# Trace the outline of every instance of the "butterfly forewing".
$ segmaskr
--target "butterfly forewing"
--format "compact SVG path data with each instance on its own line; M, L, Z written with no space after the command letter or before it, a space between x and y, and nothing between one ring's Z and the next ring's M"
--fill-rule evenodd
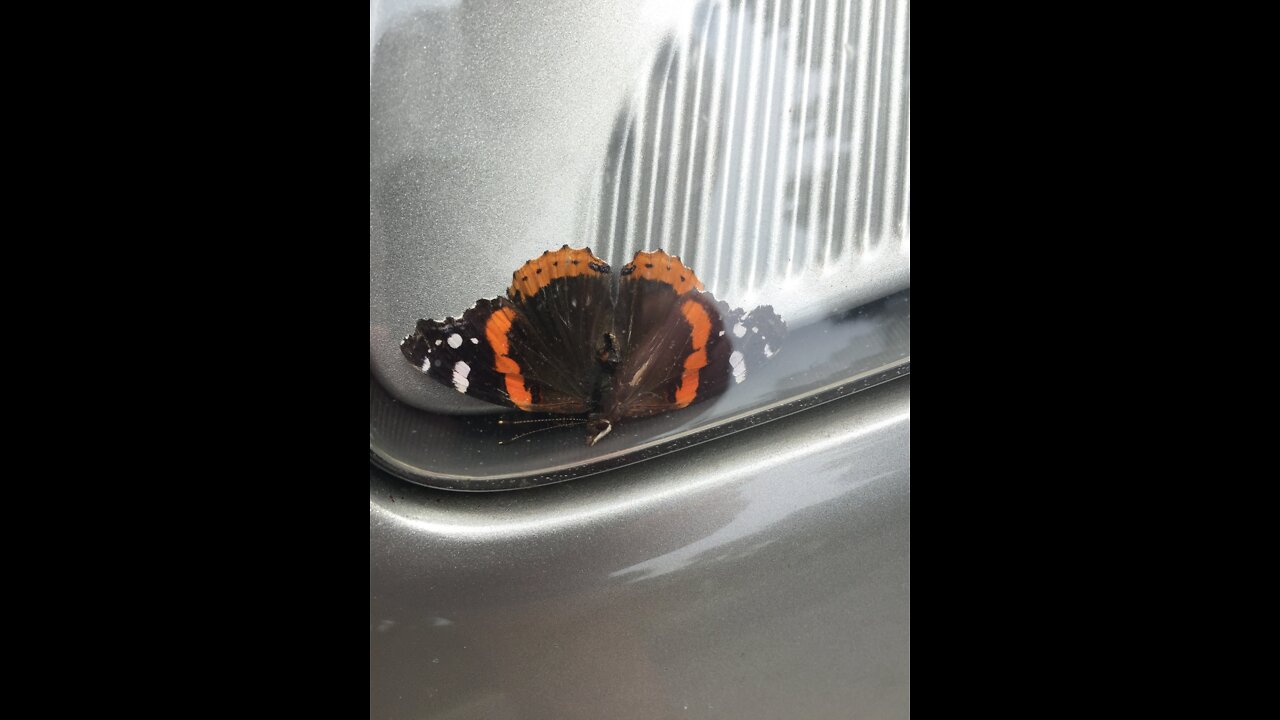
M498 367L502 365L489 338L489 322L499 323L512 309L504 298L480 300L459 319L447 318L443 321L419 320L415 331L401 343L401 351L410 362L431 377L460 392L496 404L514 407L523 399L523 390L516 392L514 399L507 386L516 387Z

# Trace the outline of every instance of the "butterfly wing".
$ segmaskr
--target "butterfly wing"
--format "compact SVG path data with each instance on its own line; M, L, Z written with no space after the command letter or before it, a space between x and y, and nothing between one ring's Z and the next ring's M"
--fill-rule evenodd
M490 300L481 300L458 320L450 317L443 321L419 320L415 331L402 342L401 349L407 360L434 379L460 392L497 405L527 409L534 403L532 391L520 372L520 368L509 359L507 341L514 310L504 297Z
M593 339L603 337L613 315L609 267L587 249L573 250L566 247L529 261L514 273L506 298L480 301L459 320L449 318L443 322L420 320L416 331L401 344L407 359L435 379L463 393L497 404L532 412L576 414L591 410L594 387L601 370L596 360Z
M513 320L509 344L526 375L590 405L602 370L596 355L604 336L612 327L614 303L612 295L610 266L587 249L571 249L567 245L527 262L514 273L507 297L518 313Z
M787 334L786 324L770 305L757 307L749 312L736 308L723 314L725 330L725 347L729 355L730 374L735 384L745 381L752 368L756 368L779 351ZM720 303L721 308L727 309L727 305Z
M731 383L744 381L751 361L747 358L764 354L764 344L771 341L767 355L775 352L785 334L785 325L770 306L758 308L750 313L731 308L705 291L694 273L676 257L659 250L653 253L641 252L620 272L617 318L624 358L615 378L615 398L623 416L639 417L681 408L721 395Z

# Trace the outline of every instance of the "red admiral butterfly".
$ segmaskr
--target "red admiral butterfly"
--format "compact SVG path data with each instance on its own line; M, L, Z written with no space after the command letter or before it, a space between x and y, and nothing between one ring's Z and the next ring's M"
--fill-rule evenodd
M571 249L566 245L527 262L515 272L506 296L478 302L459 319L422 320L400 346L406 358L425 373L458 391L492 403L525 411L587 416L588 444L594 445L623 418L642 417L682 408L720 395L732 381L741 383L755 363L775 354L787 327L769 305L746 313L714 298L681 259L661 251L639 253L615 276L608 265L588 249Z

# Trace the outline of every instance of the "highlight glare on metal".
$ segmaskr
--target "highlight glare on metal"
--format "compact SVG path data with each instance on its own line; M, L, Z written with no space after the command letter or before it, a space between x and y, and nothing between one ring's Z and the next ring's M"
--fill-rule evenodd
M624 263L638 250L663 246L697 270L711 292L746 303L772 302L789 317L805 314L804 303L794 298L796 288L813 293L812 279L841 277L845 283L822 282L824 310L846 300L867 299L849 278L855 266L868 266L884 285L884 275L894 276L893 290L909 285L909 2L841 0L717 1L708 3L687 36L666 39L618 121L583 238L612 263Z

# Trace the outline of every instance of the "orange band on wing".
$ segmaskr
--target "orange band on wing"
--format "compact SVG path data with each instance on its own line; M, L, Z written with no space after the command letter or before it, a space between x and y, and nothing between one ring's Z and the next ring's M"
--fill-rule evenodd
M486 338L495 355L495 370L504 374L507 394L517 407L527 411L531 409L532 397L524 382L519 365L507 355L509 348L508 334L516 312L511 307L504 307L492 313L485 325Z
M508 289L508 297L514 301L518 294L528 297L532 297L553 280L564 277L575 277L583 275L599 275L611 272L608 265L601 259L593 255L590 248L573 249L565 245L560 250L544 252L542 256L528 261L513 274L512 283Z
M677 256L669 255L661 249L654 252L637 252L632 261L625 266L622 271L623 278L655 280L672 287L678 296L693 290L703 290L704 286L691 269L684 265Z
M696 300L689 300L682 304L681 309L682 314L691 327L691 342L694 352L687 357L683 366L685 371L675 394L675 400L678 407L684 407L691 403L696 395L699 383L699 370L707 365L707 355L705 347L711 332L711 320L704 307Z

